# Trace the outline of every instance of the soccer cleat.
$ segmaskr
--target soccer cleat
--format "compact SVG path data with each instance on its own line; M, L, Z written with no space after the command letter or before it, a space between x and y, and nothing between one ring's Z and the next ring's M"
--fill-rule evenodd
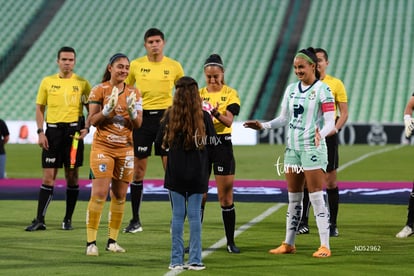
M296 233L297 235L304 234L308 234L310 233L309 226L305 224L303 224L301 223L298 228Z
M317 251L313 253L313 257L318 258L324 258L329 257L331 256L331 252L327 247L323 246L319 247Z
M143 230L142 226L141 226L140 222L135 222L131 220L129 225L125 228L123 229L123 233L133 233L142 232Z
M87 246L86 251L86 255L91 256L99 256L98 246L97 248L96 244L89 244L91 245Z
M184 268L184 266L182 265L169 265L168 269L169 268L171 270L183 270Z
M126 251L125 249L120 246L115 242L114 243L110 243L106 248L106 251L108 251L116 253L125 253Z
M400 232L396 234L396 237L399 238L406 238L412 235L414 232L412 227L406 225Z
M62 223L62 230L73 230L72 223L71 225L71 220L69 219L64 219L64 221Z
M339 232L337 227L335 226L337 225L333 225L331 226L330 227L330 237L337 237L339 236Z
M189 270L193 270L198 271L206 269L206 266L203 264L191 264L187 266L188 271Z
M278 247L274 249L269 250L269 253L272 254L291 254L296 253L296 249L295 246L290 245L284 242L282 242L282 244Z
M227 247L228 254L229 253L239 254L240 253L240 249L234 244L228 244Z
M46 230L46 226L45 223L36 219L35 218L32 222L32 224L26 227L25 231L33 231L42 230Z

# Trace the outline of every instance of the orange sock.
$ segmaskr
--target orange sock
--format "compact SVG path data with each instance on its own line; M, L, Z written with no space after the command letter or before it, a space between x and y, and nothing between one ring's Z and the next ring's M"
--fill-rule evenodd
M97 237L97 233L101 217L102 212L105 202L105 200L99 199L95 197L91 197L89 202L88 205L86 217L87 238L87 242L91 242L96 241Z
M118 237L120 227L121 227L122 222L124 213L125 199L120 200L114 199L116 198L111 198L109 217L108 238L116 241Z

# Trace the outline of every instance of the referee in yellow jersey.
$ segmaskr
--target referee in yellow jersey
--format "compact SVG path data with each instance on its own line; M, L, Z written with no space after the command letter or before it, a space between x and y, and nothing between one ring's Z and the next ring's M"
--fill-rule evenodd
M161 156L163 167L166 168L166 151L162 149L160 144L154 142L160 125L160 121L165 111L172 103L172 92L176 81L184 75L184 71L180 63L164 55L163 51L165 44L164 36L163 32L155 28L149 28L144 35L144 45L147 54L132 61L130 67L130 72L128 77L126 83L130 85L135 85L141 91L143 102L143 120L141 128L133 130L134 148L134 176L133 181L130 186L130 196L132 211L132 218L129 225L122 231L126 233L135 233L143 230L141 224L139 213L143 192L143 181L147 167L147 159L151 155L153 143L155 150L155 155Z
M38 138L38 143L42 150L42 160L43 176L38 199L37 215L30 225L26 227L26 231L46 230L45 217L48 206L52 199L54 186L58 170L64 166L65 170L65 178L67 183L66 198L66 213L62 223L62 230L73 230L71 220L78 197L79 192L78 179L78 167L83 165L83 153L84 149L83 138L89 133L89 127L84 118L83 111L84 106L88 109L87 102L91 88L90 83L86 80L73 72L76 61L76 53L74 49L70 47L63 47L58 51L57 58L57 63L59 67L59 73L45 77L42 81L38 90L36 102L36 119ZM76 154L76 158L71 163L71 152L73 139L77 139L77 150L72 150L72 154ZM43 129L45 122L47 129ZM80 135L75 137L75 132Z

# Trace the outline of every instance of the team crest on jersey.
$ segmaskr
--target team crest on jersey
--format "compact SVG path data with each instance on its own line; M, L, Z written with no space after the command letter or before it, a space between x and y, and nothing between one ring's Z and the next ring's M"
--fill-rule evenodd
M106 164L100 164L99 167L99 171L102 172L106 172L107 168Z
M309 93L308 98L310 100L314 100L316 97L316 92L317 91L313 90Z

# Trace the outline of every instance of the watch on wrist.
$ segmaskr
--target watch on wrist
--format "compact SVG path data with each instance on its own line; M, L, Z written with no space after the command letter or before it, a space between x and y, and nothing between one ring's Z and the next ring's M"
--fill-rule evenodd
M37 134L43 133L44 132L43 128L38 128L37 130Z

